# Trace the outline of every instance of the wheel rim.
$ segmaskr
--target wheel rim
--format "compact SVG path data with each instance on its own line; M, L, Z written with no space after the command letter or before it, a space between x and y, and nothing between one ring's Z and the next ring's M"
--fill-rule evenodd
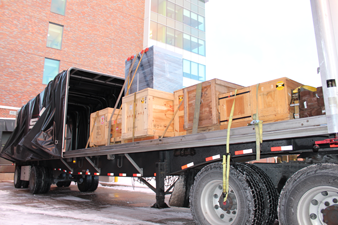
M327 186L320 186L311 189L306 192L301 198L298 204L297 211L297 216L299 224L306 224L319 225L332 224L332 222L336 223L338 221L329 221L333 214L336 215L338 214L338 188Z
M204 188L201 195L201 208L205 218L211 224L232 224L236 218L238 213L237 210L239 207L237 199L238 199L237 195L234 191L230 185L229 188L229 193L228 197L232 202L232 206L230 210L224 210L220 207L219 202L220 197L222 194L222 180L215 180L208 183Z

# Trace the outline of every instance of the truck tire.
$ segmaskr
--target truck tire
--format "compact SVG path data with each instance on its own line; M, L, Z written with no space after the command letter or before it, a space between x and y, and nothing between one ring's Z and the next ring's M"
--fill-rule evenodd
M338 177L337 173L338 169L338 165L331 163L325 163L321 164L313 164L298 171L288 179L280 195L278 209L278 216L280 225L299 224L337 224L336 216L338 212L337 206L338 192Z
M30 174L29 187L30 192L33 194L38 194L40 192L42 181L42 177L40 169L36 166L32 166Z
M245 176L239 172L232 166L230 170L229 185L229 193L227 203L228 206L224 205L220 206L219 202L221 201L223 176L222 171L222 163L214 163L206 166L196 175L194 184L191 189L190 194L190 205L193 218L196 224L210 224L214 225L221 224L230 224L237 225L252 224L254 220L254 210L255 212L254 198L251 188L247 182ZM223 210L222 207L229 207Z
M247 182L250 187L252 194L253 197L254 195L254 203L255 207L253 225L260 225L262 224L269 225L273 224L274 221L270 221L269 215L270 213L270 208L268 190L264 183L264 182L261 176L252 169L248 164L242 163L235 163L234 162L233 167L245 177Z
M50 170L48 168L44 167L39 167L42 177L41 182L41 186L40 193L48 193L48 192L50 189L51 183Z
M99 183L99 176L92 176L92 178L90 186L88 190L86 191L90 192L94 192L97 188Z
M265 203L267 204L266 207L266 212L268 216L264 222L263 220L263 224L274 224L274 223L277 218L278 195L277 189L275 187L269 176L261 169L253 164L244 164L246 165L253 169L259 176L262 180L267 192L265 193L264 193L266 197Z
M87 175L82 179L84 180L80 183L79 181L77 185L79 190L82 192L87 192L89 189L91 185L92 181L92 177Z
M14 187L17 188L21 188L22 186L22 182L20 176L21 178L21 166L17 165L15 166L14 179Z

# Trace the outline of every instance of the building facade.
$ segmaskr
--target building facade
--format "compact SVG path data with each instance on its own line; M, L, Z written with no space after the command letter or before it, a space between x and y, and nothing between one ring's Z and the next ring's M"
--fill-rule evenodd
M205 8L206 0L145 0L144 36L143 41L143 46L148 47L153 45L158 46L177 53L181 54L183 58L183 86L189 86L195 84L206 79L206 37L205 33L206 29L205 24Z
M35 1L15 0L0 0L0 19L1 23L0 42L0 69L1 73L0 88L0 119L9 120L15 118L16 112L20 108L44 89L47 83L51 80L60 72L71 67L78 67L103 73L124 77L124 60L143 49L143 37L145 4L144 0L130 0L126 1L108 0L74 1L68 0L43 0Z

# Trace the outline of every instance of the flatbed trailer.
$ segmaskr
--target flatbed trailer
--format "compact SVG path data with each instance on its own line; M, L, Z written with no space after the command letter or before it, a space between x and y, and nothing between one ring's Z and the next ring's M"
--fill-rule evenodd
M79 190L85 192L96 190L99 176L137 177L156 193L156 201L153 207L160 208L169 207L165 202L165 194L171 194L170 206L190 207L194 220L198 224L273 224L278 217L279 224L335 224L338 216L338 139L336 135L338 131L337 105L333 104L337 99L337 54L329 54L331 50L336 51L335 47L331 49L332 40L326 36L332 32L327 26L333 24L324 17L330 14L329 0L323 1L311 0L312 5L325 102L326 115L263 124L262 135L262 142L257 149L257 135L255 126L232 128L228 140L227 135L228 130L222 130L172 137L121 144L111 144L106 146L86 148L86 143L90 135L89 120L91 113L104 108L117 106L117 96L123 88L124 79L78 68L72 68L61 73L47 86L46 90L22 108L17 119L18 126L2 151L0 156L16 163L14 182L15 188L28 187L33 194L47 193L52 182L61 187L69 185L71 181L77 182ZM252 163L260 154L260 158L296 155L298 160L278 163ZM223 156L231 156L231 165L229 178L225 180ZM166 189L164 184L166 176L179 175L178 181ZM147 182L145 177L156 177L156 187ZM225 149L229 142L229 154ZM224 191L226 184L230 189ZM227 199L223 201L226 193Z

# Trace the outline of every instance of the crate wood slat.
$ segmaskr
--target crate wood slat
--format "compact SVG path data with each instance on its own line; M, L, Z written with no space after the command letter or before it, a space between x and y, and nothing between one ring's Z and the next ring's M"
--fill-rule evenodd
M90 142L89 146L91 147L96 146L103 146L107 145L108 131L109 120L114 109L112 108L107 108L96 112L92 113L90 119L90 128L92 128L94 123L95 123L92 134L90 138ZM120 142L121 140L121 135L122 121L121 112L118 118L116 122L116 120L117 110L116 110L111 123L111 130L109 135L111 135L111 142L113 142L114 140L114 129L116 130L115 135L116 133L115 142ZM98 116L95 115L98 113Z
M302 84L284 77L282 78L262 83L259 84L258 95L258 109L259 119L266 123L279 121L293 119L294 115L294 107L290 106L292 94L292 90L302 85ZM231 127L238 127L245 126L253 120L252 116L256 113L257 109L256 91L257 85L255 85L239 90L236 99L234 115L234 120ZM221 129L226 129L234 97L228 97L235 93L227 93L219 96L220 113L221 123Z
M236 89L243 88L242 86L221 80L217 79L212 80L203 82L202 85L202 94L200 108L199 124L199 128L206 127L212 127L219 124L219 119L218 98L219 94L227 93ZM183 89L184 99L184 129L191 130L193 125L194 110L195 106L196 90L196 85L189 87Z
M136 141L138 137L141 138L152 136L161 136L168 125L174 113L174 98L173 94L149 88L136 92L135 124L134 131L134 137ZM133 94L124 97L122 101L122 122L123 126L122 133L122 139L126 141L128 139L132 139L133 127L133 113L134 95ZM174 136L174 124L172 123L169 127L164 137L170 137Z

